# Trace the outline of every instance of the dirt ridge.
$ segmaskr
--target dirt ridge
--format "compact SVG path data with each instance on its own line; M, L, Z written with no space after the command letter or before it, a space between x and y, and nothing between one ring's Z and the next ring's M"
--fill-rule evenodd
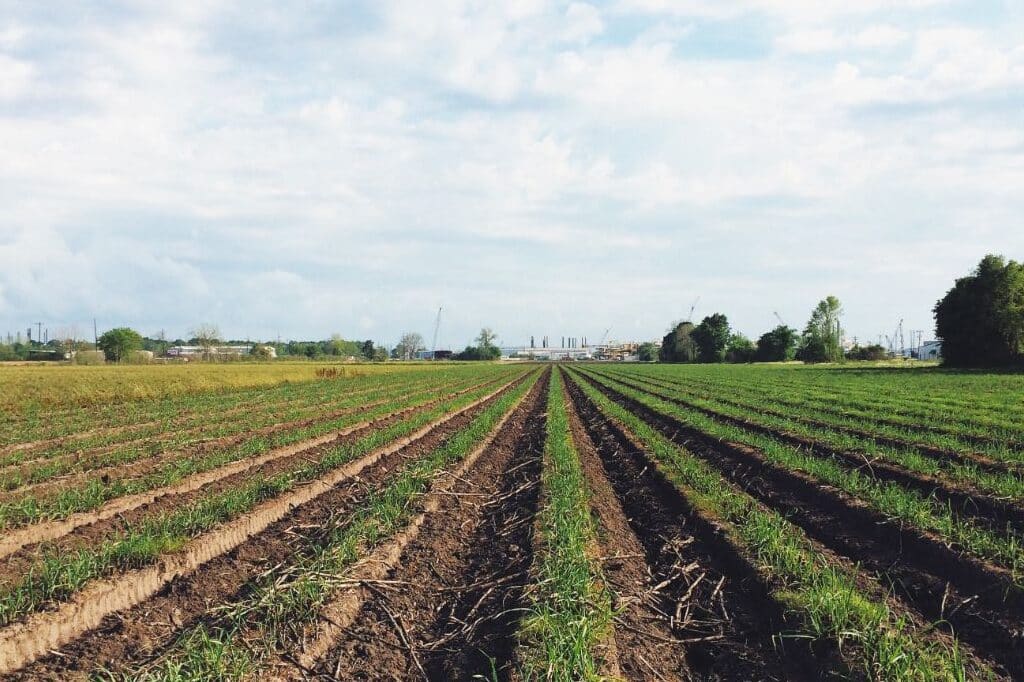
M502 433L506 425L524 410L528 399L537 395L538 386L544 382L538 381L531 391L523 394L499 420L483 440L467 455L462 459L442 483L433 486L423 497L420 511L410 521L405 528L351 568L347 576L360 583L335 596L323 609L316 626L308 635L301 651L294 656L300 672L315 669L321 660L327 656L357 616L362 605L372 594L366 583L383 579L396 567L405 549L418 538L427 521L441 509L444 497L469 473ZM295 670L287 676L295 675Z
M161 498L188 493L220 480L251 469L325 445L378 423L428 408L429 406L476 389L485 383L418 405L398 410L370 421L358 423L324 435L272 450L256 457L243 458L209 470L190 475L177 483L143 492L111 499L96 510L75 513L64 519L46 521L9 530L0 535L0 560L28 546L57 539L80 527L113 518Z
M1024 530L1024 506L1002 499L962 483L909 470L897 464L874 458L869 459L861 453L835 449L817 442L810 438L721 413L709 408L702 407L685 400L664 395L632 382L622 381L625 385L662 400L685 407L721 422L773 438L821 458L833 458L856 470L864 472L876 479L893 482L926 495L934 495L963 515L969 516L996 530L1004 530L1007 524L1018 530ZM999 473L1018 473L1003 468ZM957 458L950 452L950 458Z
M438 426L491 399L514 384L514 380L456 412L450 413L427 425L412 434L375 451L287 494L263 503L251 512L192 540L179 552L163 558L155 565L127 572L116 577L98 581L52 611L36 613L24 621L0 630L0 674L13 671L98 625L106 615L139 604L172 580L192 571L210 559L232 549L286 515L295 507L316 498L386 455L396 451L422 437Z
M755 449L719 440L654 411L588 377L587 381L619 404L627 407L666 436L706 461L727 480L744 489L763 504L783 514L816 542L877 574L881 583L890 585L899 600L926 620L950 631L989 662L1015 676L1024 676L1024 592L1015 586L1009 570L959 552L933 534L892 521L862 502L801 473L771 464Z
M777 634L786 632L792 625L754 566L713 521L694 509L681 491L661 473L648 454L620 426L604 415L576 385L579 375L573 374L567 385L584 430L605 477L624 513L658 582L674 577L654 606L665 613L674 614L681 595L692 600L694 614L686 607L684 619L693 616L690 632L684 627L674 636L695 640L686 646L687 665L695 679L741 679L814 680L837 675L843 676L847 671L833 649L812 650L795 642L779 650ZM687 567L698 564L705 577L698 581L691 575L672 575L676 565ZM722 611L715 604L716 596L722 599Z

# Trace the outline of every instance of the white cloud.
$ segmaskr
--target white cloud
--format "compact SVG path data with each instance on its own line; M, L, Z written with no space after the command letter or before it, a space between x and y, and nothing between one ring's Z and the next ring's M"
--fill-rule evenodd
M1012 103L1024 82L1024 52L1015 27L975 24L969 29L914 15L942 3L871 0L866 3L749 0L738 2L632 0L603 5L530 1L511 4L447 1L440 4L401 2L363 6L374 17L363 26L355 12L297 14L275 6L216 4L169 6L79 20L22 18L1 28L0 104L0 326L23 327L23 318L72 320L92 317L185 329L199 319L216 319L227 333L314 335L332 332L391 335L415 324L426 330L441 301L451 308L451 338L459 340L487 322L511 341L541 317L567 326L647 324L656 333L678 313L679 297L697 288L753 335L768 301L792 301L797 320L834 275L865 328L877 317L918 316L924 326L936 292L969 263L946 254L915 300L890 301L872 278L873 268L893 281L892 263L877 253L878 240L897 233L926 251L932 243L956 243L967 262L978 248L1024 249L1019 230L1024 142ZM553 272L578 284L558 301L541 284ZM708 40L709 31L732 31L751 40L730 54L730 40ZM725 267L746 272L740 286L717 277ZM615 296L592 297L594 272L601 272L601 286ZM981 240L969 228L980 223L990 227ZM40 295L52 288L69 291L62 298ZM828 251L842 242L842 259Z
M808 53L832 51L841 49L844 43L831 29L818 29L812 30L799 31L782 36L776 41L776 45L785 51L797 53Z
M31 64L0 54L0 100L12 100L23 95L28 91L33 75L33 69Z
M785 52L800 54L807 54L842 51L851 49L864 50L889 49L904 43L911 37L908 33L890 25L873 25L858 31L839 34L829 28L798 30L779 37L775 42L777 48Z
M563 39L568 42L585 43L604 32L604 24L599 10L592 5L580 2L572 2L565 12L566 27L563 33Z
M905 43L911 37L909 33L893 26L884 24L871 26L860 31L851 37L850 44L859 48L889 48Z

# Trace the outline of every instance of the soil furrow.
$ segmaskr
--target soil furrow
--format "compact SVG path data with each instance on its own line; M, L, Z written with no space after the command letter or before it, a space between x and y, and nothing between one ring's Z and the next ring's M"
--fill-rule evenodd
M802 415L761 408L722 396L714 395L713 400L741 409L749 410L755 413L784 418L806 424L813 427L831 430L860 438L870 439L879 445L901 449L912 449L922 455L943 464L951 460L961 464L973 466L982 471L999 474L1020 472L1024 467L1021 463L999 461L980 453L948 450L936 446L876 433L871 431L834 423ZM654 393L651 389L652 385L660 388L689 390L686 386L674 385L669 382L643 380L614 373L615 379L649 393ZM678 398L672 398L659 394L663 399L675 401L697 410L705 409ZM954 436L970 442L966 435L951 430L937 435ZM872 417L872 422L885 423L882 419ZM994 441L985 441L985 445L1001 444ZM901 423L900 428L910 429L915 428Z
M1014 677L1024 676L1024 592L1014 585L1008 570L959 553L940 538L918 529L898 524L863 503L804 474L774 466L755 449L721 441L656 412L587 377L592 385L716 468L724 478L742 488L768 507L779 511L813 539L878 576L881 582L891 585L896 596L927 620L940 623L982 656L1005 668Z
M11 677L18 680L65 679L70 676L91 674L102 668L113 672L129 670L157 657L183 630L213 616L210 609L244 593L251 581L276 564L287 561L297 551L308 551L317 536L316 530L329 525L332 518L344 518L359 506L371 492L385 484L405 463L426 455L467 424L488 406L496 396L463 412L401 448L389 448L378 458L368 463L356 474L344 479L321 495L300 506L235 548L205 563L200 570L173 580L149 599L125 611L109 615L96 628L53 654L40 659Z
M91 468L85 461L86 467L41 482L21 486L11 491L0 493L0 504L10 503L30 496L38 499L88 480L116 475L120 479L143 476L174 460L184 457L196 457L215 450L236 446L254 437L269 436L288 431L302 429L385 404L389 400L380 400L319 415L260 427L239 433L203 440L175 449L148 456L143 455L138 460ZM489 380L448 394L458 395L496 383ZM426 391L411 394L428 395Z
M683 644L686 639L722 636L717 627L720 616L708 622L697 615L689 602L683 605L686 610L686 625L674 626L675 606L666 588L691 585L700 566L694 563L684 566L675 556L659 553L671 562L650 563L643 543L631 526L623 507L602 465L599 455L574 406L570 404L570 422L575 447L579 455L597 527L603 577L612 596L615 611L614 640L620 674L630 680L689 679L694 676L686 657L691 645ZM688 542L687 538L660 535L657 540L666 549ZM703 625L706 632L696 635ZM677 599L682 593L675 589Z
M153 419L137 423L117 426L96 428L79 431L71 434L50 438L7 445L0 448L0 457L16 452L52 446L58 446L73 442L101 436L108 436L134 432L153 427L169 428L190 422L201 416L194 409L188 409L171 418ZM246 401L242 401L237 405L218 412L218 417L228 416L243 411L249 407L264 401L263 396L257 395ZM285 402L295 401L297 399L289 398Z
M372 590L337 647L320 662L316 674L337 679L408 679L420 676L419 665L431 680L468 679L494 671L507 680L522 601L523 584L532 553L532 519L536 509L545 423L544 412L549 373L535 388L471 469L455 479L440 499L437 512L427 518L415 540L404 549L395 569L385 576L389 583ZM395 629L394 614L400 614L405 632Z
M141 507L168 503L179 504L180 495L187 495L218 482L233 481L240 476L254 475L258 471L278 470L300 457L307 457L315 450L359 435L375 428L379 428L426 409L437 403L479 388L472 387L448 396L441 397L423 404L403 409L368 422L362 422L322 436L272 450L261 455L238 460L210 470L194 474L172 485L113 499L93 511L75 513L64 519L43 522L8 531L0 537L0 558L31 549L36 545L58 539L80 528L108 520L120 518Z
M273 435L288 430L299 429L385 404L386 399L344 409L319 416L259 427L240 433L219 437L200 439L177 448L150 455L141 455L142 460L128 461L122 463L91 466L88 457L108 454L123 446L115 445L100 452L87 455L74 453L65 457L76 462L76 469L36 483L25 484L5 493L0 493L0 504L9 503L28 496L39 497L75 485L88 478L102 477L115 474L122 478L142 476L170 461L184 457L196 457L213 450L237 445L253 437ZM30 475L39 465L34 462L19 466L14 475ZM57 460L50 459L45 463L49 465ZM4 470L0 475L9 474Z
M0 466L0 476L27 475L35 468L62 462L72 462L78 467L95 470L106 466L99 461L104 455L134 446L151 446L158 443L168 443L183 436L198 436L190 442L162 449L155 457L175 448L181 450L227 439L240 434L233 433L203 438L202 434L236 421L244 412L246 420L255 412L256 416L268 420L275 414L293 411L297 416L287 422L264 422L259 429L275 429L292 428L317 421L382 402L355 404L355 397L383 393L380 387L371 386L355 391L333 394L324 393L283 397L270 401L256 397L230 409L218 409L215 414L205 415L190 413L183 417L147 423L146 427L160 427L155 433L65 452L49 452L33 455L33 459L21 460ZM448 381L433 385L423 382L415 382L408 385L390 387L409 394L449 390L460 381ZM326 406L345 400L351 406L331 413L324 413ZM195 424L186 429L174 429L186 424Z
M679 405L724 423L766 436L795 447L815 456L832 458L853 469L866 473L876 479L896 483L906 488L915 490L926 496L932 495L948 505L955 513L970 517L992 529L999 531L1004 530L1008 525L1019 531L1024 530L1024 507L1009 501L998 499L981 491L959 483L911 471L896 464L869 457L862 453L832 449L809 438L721 413L711 409L702 407L685 400L664 395L640 384L628 381L621 381L625 385L664 401Z
M963 428L988 430L993 428L1009 432L1019 431L1020 424L1012 421L994 425L983 416L963 409L977 407L970 393L963 403L941 403L937 411L929 412L916 409L911 412L900 412L899 408L918 407L924 403L925 397L918 396L897 406L890 403L879 403L875 393L867 397L867 401L843 402L853 397L845 387L841 396L832 393L816 394L807 394L812 385L774 380L771 385L772 389L794 389L798 392L804 392L805 397L801 399L787 391L782 398L766 394L765 399L796 408L811 408L825 413L848 418L863 418L867 412L871 420L885 425L944 436L953 436L979 447L996 446L1006 446L1016 449L1024 447L1024 442L1016 438L995 437L983 434L965 432ZM937 420L944 417L956 418L956 423L964 428L929 423L909 422L914 418ZM727 384L686 382L687 386L698 386L705 390L719 390L727 392L733 387ZM1002 405L997 409L989 408L990 414L1004 418L1010 416L1009 409L1015 405ZM891 410L904 415L905 419L894 419L887 416ZM848 406L849 410L843 409L844 404Z
M286 494L259 505L251 512L190 541L177 553L164 557L155 565L122 573L115 577L95 582L53 610L34 614L25 621L0 630L0 673L10 672L71 641L83 633L100 625L104 618L116 612L128 609L147 600L175 579L187 575L203 564L233 549L287 515L295 508L319 497L347 479L359 474L364 468L422 438L435 429L490 401L524 378L520 377L456 412L450 413L413 433Z
M773 600L754 567L713 524L691 507L682 493L661 475L645 453L599 411L573 382L567 383L583 431L576 441L590 470L591 479L599 482L595 492L610 485L606 516L615 520L614 525L622 554L639 545L642 554L631 568L621 559L635 595L637 575L644 573L639 602L631 607L644 622L641 627L648 637L623 641L619 647L624 669L633 672L637 679L661 679L657 674L667 675L667 679L818 679L842 668L831 651L813 652L798 642L788 643L777 636L788 628L781 606ZM680 642L673 647L664 646L664 638ZM630 654L639 652L642 656L630 661ZM653 648L651 639L662 646Z

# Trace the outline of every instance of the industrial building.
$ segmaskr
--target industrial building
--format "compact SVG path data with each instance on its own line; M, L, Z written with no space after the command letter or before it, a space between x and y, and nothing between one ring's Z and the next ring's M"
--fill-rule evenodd
M253 346L249 345L226 345L222 346L212 346L208 347L200 346L173 346L167 349L166 356L176 358L197 358L201 357L205 354L225 356L249 356L252 352ZM271 346L265 346L268 350L268 357L272 358L276 357L276 350Z

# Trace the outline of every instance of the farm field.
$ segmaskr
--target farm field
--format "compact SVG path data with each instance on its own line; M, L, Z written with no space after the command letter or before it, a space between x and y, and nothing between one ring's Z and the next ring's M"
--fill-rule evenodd
M447 363L340 367L332 376L317 376L315 365L125 368L89 368L52 377L50 368L0 368L0 388L11 386L0 430L0 679L212 680L217 679L824 680L1024 679L1024 384L1018 375L848 365L841 367Z

